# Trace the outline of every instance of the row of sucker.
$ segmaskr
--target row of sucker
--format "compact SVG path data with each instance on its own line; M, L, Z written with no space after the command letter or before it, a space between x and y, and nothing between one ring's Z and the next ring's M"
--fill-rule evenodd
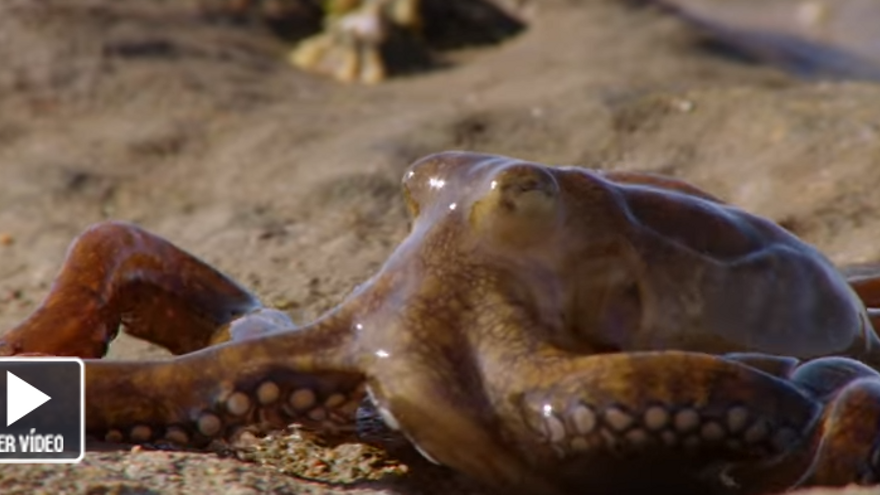
M189 421L172 424L134 424L127 428L114 428L100 433L90 432L94 437L115 443L168 443L181 446L207 446L214 440L245 441L257 434L279 429L294 424L329 435L355 435L356 414L366 394L363 382L349 375L307 374L276 370L260 374L261 380L221 387L211 404L189 411Z
M549 402L527 399L524 403L524 412L528 423L544 443L549 444L559 457L565 458L580 454L595 454L606 453L623 456L657 451L661 449L680 450L694 455L708 451L727 451L731 457L743 458L762 457L788 451L804 439L805 432L779 418L772 418L756 413L745 403L733 403L721 407L717 405L673 404L654 402L637 410L615 403L597 405L574 399L566 407L556 408Z

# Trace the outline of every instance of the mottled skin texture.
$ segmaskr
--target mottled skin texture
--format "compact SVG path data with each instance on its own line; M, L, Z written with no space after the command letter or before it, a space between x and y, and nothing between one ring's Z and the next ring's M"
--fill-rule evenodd
M880 471L880 374L873 370L880 362L873 306L880 304L880 282L873 278L846 280L821 254L771 222L725 204L684 182L650 175L551 167L498 156L448 151L418 160L403 177L404 193L413 218L410 233L376 275L353 291L335 310L300 328L210 267L162 239L126 223L102 223L78 237L49 296L33 315L0 338L0 354L78 355L86 359L87 432L107 440L140 443L162 439L191 446L296 422L337 435L349 435L366 389L387 424L398 430L429 458L478 479L504 493L624 493L644 487L684 493L767 493L798 486L877 482ZM124 331L166 347L178 356L160 361L100 361L121 323Z

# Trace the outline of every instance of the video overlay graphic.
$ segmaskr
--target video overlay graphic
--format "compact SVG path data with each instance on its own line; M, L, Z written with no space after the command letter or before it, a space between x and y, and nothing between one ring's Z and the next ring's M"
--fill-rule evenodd
M84 423L84 363L78 358L28 357L24 358L0 358L0 409L3 415L0 425L0 463L76 463L83 459L85 446Z

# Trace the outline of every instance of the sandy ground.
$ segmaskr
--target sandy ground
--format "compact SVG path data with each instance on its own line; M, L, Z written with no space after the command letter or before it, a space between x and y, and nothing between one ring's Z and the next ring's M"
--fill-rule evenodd
M286 46L263 29L206 23L183 2L149 0L6 0L0 6L0 329L9 327L31 310L44 294L70 240L88 224L107 218L134 220L215 264L300 320L312 319L373 272L405 234L406 222L398 185L403 168L420 155L446 149L465 149L512 155L542 162L662 172L686 178L732 202L772 218L823 249L836 263L859 263L880 260L880 86L862 83L809 83L705 49L679 21L613 0L552 0L519 2L529 30L502 45L449 53L447 68L373 87L345 86L297 71L279 62ZM97 449L78 467L2 466L0 488L3 493L145 494L150 493L375 493L415 494L466 493L472 489L444 471L419 467L415 473L390 482L333 486L306 482L277 470L207 454ZM113 357L142 357L159 352L139 343L122 340L113 348Z

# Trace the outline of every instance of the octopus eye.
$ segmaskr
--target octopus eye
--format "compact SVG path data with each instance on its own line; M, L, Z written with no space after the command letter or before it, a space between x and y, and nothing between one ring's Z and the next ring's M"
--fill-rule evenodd
M414 219L419 216L420 210L419 202L414 198L411 189L407 186L406 181L404 181L403 194L406 207L411 219Z
M477 228L487 232L497 239L510 244L529 244L543 240L559 225L562 215L558 182L548 168L527 164L519 164L502 169L490 179L487 193L474 204L471 213L471 222Z
M402 182L405 200L409 211L413 218L417 217L421 211L428 209L428 205L448 186L449 164L442 155L437 154L424 158L414 163L404 174Z
M430 205L436 202L442 197L451 204L456 203L456 197L461 194L463 184L471 183L471 175L500 158L498 157L458 151L448 151L427 156L414 162L404 174L402 183L407 206L411 215L416 218L420 213L430 209Z

